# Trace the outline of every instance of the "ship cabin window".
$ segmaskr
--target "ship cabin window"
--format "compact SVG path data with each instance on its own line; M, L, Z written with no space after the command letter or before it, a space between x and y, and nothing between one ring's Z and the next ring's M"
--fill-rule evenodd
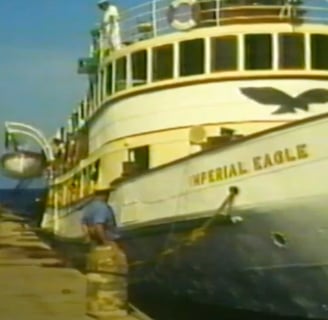
M192 39L194 40L189 40L181 42L180 43L179 51L180 55L180 76L188 76L202 74L204 73L204 39Z
M104 70L101 70L99 76L99 84L98 82L99 90L99 103L103 101L104 97L104 89L103 91L104 86L105 74Z
M94 85L94 90L95 90L94 95L95 99L94 110L95 112L99 106L100 98L100 94L99 90L100 86L100 74L99 72L96 76L95 82Z
M142 172L148 170L149 168L150 163L149 154L149 147L147 144L146 146L136 147L138 148L129 149L129 157L130 161L134 162L136 169L138 172Z
M57 188L57 205L60 209L62 207L63 203L62 204L63 200L62 202L63 196L63 187L62 185L58 185Z
M115 92L117 92L125 89L126 87L127 68L126 65L126 57L123 57L115 61L116 65L115 80Z
M80 120L83 120L81 121L85 120L86 115L85 114L85 104L83 100L80 104L79 109L79 114Z
M173 78L173 45L171 44L169 45L165 45L158 47L154 48L152 53L153 65L153 70L152 77L153 81L155 81L169 79Z
M87 96L86 97L84 104L84 109L85 119L86 121L89 117L89 100Z
M79 198L80 190L80 174L75 174L77 175L74 175L72 182L72 191L71 191L73 196L73 200L77 200Z
M89 99L90 113L92 114L94 107L96 98L95 96L96 92L94 82L90 82L89 87Z
M288 33L284 34L279 34L279 69L305 69L305 52L304 35L300 33Z
M91 117L92 115L93 102L92 99L93 96L91 95L93 94L92 91L92 86L90 83L88 92L87 97L87 117Z
M245 70L257 70L272 69L272 39L270 34L249 34L245 36L244 40L245 48Z
M92 113L92 103L90 99L90 97L87 102L87 116L88 118L91 117Z
M88 194L89 188L89 176L90 178L89 171L88 172L89 168L89 167L82 169L82 195L85 196Z
M238 54L237 36L222 36L224 37L212 38L211 41L211 72L220 71L224 71L237 70L238 64Z
M100 162L100 160L98 160L92 165L90 175L90 180L94 182L97 182L99 178Z
M113 92L113 86L112 88L113 80L113 68L111 63L107 66L106 81L106 93L107 95L111 95Z
M79 116L78 112L73 112L71 116L71 117L73 132L77 131L79 123Z
M328 37L327 35L317 34L312 34L311 37L311 68L314 69L324 70L328 70L328 61L327 57L328 47Z
M88 133L86 129L82 130L80 130L77 135L76 142L76 156L78 160L79 161L87 157L88 153Z
M137 86L145 84L147 81L147 52L146 50L142 50L134 53L131 55L132 71L132 86Z

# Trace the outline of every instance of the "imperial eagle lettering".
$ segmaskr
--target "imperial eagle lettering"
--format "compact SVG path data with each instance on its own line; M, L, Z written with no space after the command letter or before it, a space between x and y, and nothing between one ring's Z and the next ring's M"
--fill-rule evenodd
M193 186L197 186L209 183L213 183L222 181L242 176L250 173L259 171L297 161L305 159L309 157L308 149L306 144L299 144L294 147L281 149L275 151L271 153L266 153L258 156L254 156L249 162L239 161L222 166L195 174L190 177L190 184Z
M255 157L253 159L253 169L256 171L268 168L286 163L304 159L308 157L308 153L306 149L306 144L298 145L297 144L296 148L290 149L286 148L286 149L276 151L272 154L268 153L264 155Z

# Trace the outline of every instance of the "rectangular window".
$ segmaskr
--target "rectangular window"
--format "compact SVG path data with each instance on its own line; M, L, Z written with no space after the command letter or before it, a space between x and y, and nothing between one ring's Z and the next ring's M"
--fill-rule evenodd
M211 68L212 72L215 71L223 71L236 70L238 63L238 55L237 36L223 36L225 37L211 38Z
M83 178L83 187L82 185L83 191L83 196L88 195L89 189L90 180L89 175L89 168L84 168L82 172Z
M145 146L143 146L135 148L129 150L129 159L133 162L135 163L137 171L141 172L149 169L149 159L149 146L147 145Z
M83 120L86 118L85 109L85 103L83 100L80 104L79 109L80 119Z
M103 95L104 89L103 91L104 87L104 84L105 74L104 70L101 70L99 76L99 84L98 82L99 90L99 103L101 103L102 102L104 98L104 93Z
M290 33L292 34L279 34L279 69L305 69L305 56L304 35L300 34Z
M112 82L113 84L112 77L113 69L112 64L110 64L107 66L106 81L106 93L107 95L111 95L112 93Z
M71 116L71 120L73 132L75 132L78 127L78 112L73 112Z
M147 51L145 50L141 50L143 51L136 52L131 55L132 71L132 86L136 86L145 84L147 81Z
M97 160L92 166L91 164L90 180L95 181L93 182L97 182L99 179L100 160Z
M127 76L126 63L126 57L119 58L121 59L116 60L116 64L115 81L115 92L117 92L126 89L126 80Z
M272 69L272 39L270 34L249 34L244 36L245 50L245 70L257 70Z
M89 98L87 105L87 116L88 118L92 116L92 102Z
M169 79L173 78L173 45L166 45L158 47L157 47L153 49L153 54L152 52L153 60L153 72L152 76L154 81Z
M92 116L93 110L94 101L93 98L93 89L94 91L93 85L91 82L89 85L89 91L87 96L88 106L87 108L88 112L88 117Z
M97 74L95 81L90 83L90 89L92 100L92 111L96 110L95 109L96 104L97 105L98 94L97 90L98 90L97 86L98 76Z
M180 43L180 76L188 76L202 74L204 73L204 39L197 39L193 40L184 41Z
M100 102L101 104L101 91L102 77L101 79L102 75L100 71L99 71L97 75L96 84L95 89L96 87L96 93L95 93L97 98L96 99L96 104L95 108L98 109L99 107Z
M327 56L328 50L328 37L327 35L317 34L312 34L311 37L311 68L313 69L328 70L328 60Z
M92 112L93 112L93 108L95 104L96 97L95 96L96 89L95 86L94 81L93 81L89 83L89 96L91 107L90 105L91 111Z
M76 155L79 161L87 157L88 155L88 132L86 129L85 129L80 130L77 136L76 143Z

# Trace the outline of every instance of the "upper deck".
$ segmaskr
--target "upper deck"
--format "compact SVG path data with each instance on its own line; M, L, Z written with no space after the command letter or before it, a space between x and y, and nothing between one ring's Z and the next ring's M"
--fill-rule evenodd
M221 26L237 24L271 23L275 22L277 23L288 22L297 24L304 23L328 24L328 3L324 0L232 0L152 0L121 12L120 24L122 43L126 45L148 39L177 32L187 31L196 28L212 26Z
M153 0L128 9L119 8L119 13L115 23L100 22L97 28L91 31L92 39L89 57L79 59L79 73L93 74L97 72L101 66L118 57L122 52L126 53L135 48L141 48L146 49L167 39L172 39L161 44L166 44L182 38L189 38L198 31L211 29L217 30L218 34L230 28L230 34L238 33L242 30L250 29L252 33L256 31L263 32L263 24L269 26L270 30L265 30L273 32L273 25L290 25L294 33L298 27L304 25L314 25L325 28L328 23L328 2L324 0L202 0ZM109 45L110 42L115 42L115 45Z

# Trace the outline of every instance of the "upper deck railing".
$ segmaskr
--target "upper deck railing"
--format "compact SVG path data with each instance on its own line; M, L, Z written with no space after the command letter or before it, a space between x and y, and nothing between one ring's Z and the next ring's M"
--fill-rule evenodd
M185 31L194 28L210 26L219 26L245 23L250 24L255 23L274 22L309 23L328 24L328 0L214 0L154 0L126 10L120 9L121 18L119 22L122 42L127 44L179 31Z

